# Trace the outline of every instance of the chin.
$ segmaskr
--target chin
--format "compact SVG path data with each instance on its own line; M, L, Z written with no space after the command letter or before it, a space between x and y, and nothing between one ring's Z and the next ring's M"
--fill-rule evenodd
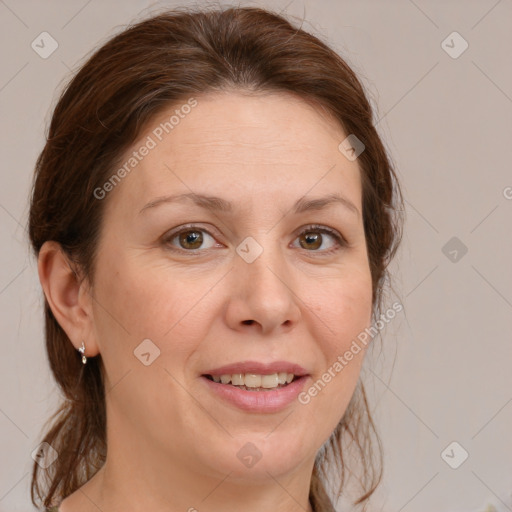
M288 436L284 435L265 439L268 433L253 435L245 435L240 439L230 439L230 447L221 447L213 457L215 464L212 470L225 474L229 474L231 479L244 481L248 479L255 483L268 481L272 477L278 477L297 470L299 465L307 462L309 457L314 460L315 453L309 453L305 452L304 442L299 442L292 444L284 444L282 440ZM209 458L210 464L213 458Z

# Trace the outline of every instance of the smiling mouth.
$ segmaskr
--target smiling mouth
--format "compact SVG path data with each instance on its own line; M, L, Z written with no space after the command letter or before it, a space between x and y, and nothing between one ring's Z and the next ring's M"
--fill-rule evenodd
M211 381L222 385L226 385L248 391L271 391L287 387L290 383L302 378L293 374L281 373L276 373L269 375L239 374L214 376L210 375L202 375L206 378Z

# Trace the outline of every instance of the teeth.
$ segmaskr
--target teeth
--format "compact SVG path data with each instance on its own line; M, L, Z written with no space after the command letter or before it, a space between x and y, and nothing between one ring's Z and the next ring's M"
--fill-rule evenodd
M266 388L274 388L278 386L279 382L278 374L276 372L275 374L267 375L261 377L261 387Z
M289 375L285 372L282 372L278 374L278 380L279 384L284 385L286 382L287 384L287 375Z
M289 384L293 379L295 375L291 373L281 372L268 375L246 374L227 374L219 376L212 376L213 380L218 383L226 384L230 384L238 386L245 386L251 388L260 388L260 387L269 389L276 388L280 385Z
M231 376L231 383L234 385L244 385L244 375L242 374L234 374L232 375Z
M258 387L262 387L262 376L260 375L250 374L246 374L242 377L244 377L244 384L248 387L254 388Z

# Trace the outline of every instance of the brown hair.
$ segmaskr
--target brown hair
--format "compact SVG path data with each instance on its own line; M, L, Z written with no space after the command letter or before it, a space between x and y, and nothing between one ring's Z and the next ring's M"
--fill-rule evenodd
M178 10L163 13L131 26L107 42L88 59L64 90L54 111L45 145L37 160L29 216L29 235L36 257L44 241L57 241L77 269L77 278L94 281L95 257L105 203L96 199L94 191L108 180L116 163L153 117L170 105L191 96L218 90L278 91L296 94L308 101L314 101L338 121L346 134L353 134L365 144L365 150L357 157L362 177L364 226L373 286L373 316L379 315L387 266L397 250L402 235L402 195L390 161L372 121L372 110L359 80L344 60L316 37L294 26L281 16L258 8L221 8L196 11ZM45 471L34 462L31 489L31 500L37 507L36 498L46 507L57 504L91 478L106 460L106 408L101 355L89 359L86 367L45 300L45 324L46 346L51 370L64 396L61 406L48 422L52 425L42 439L58 451L58 458ZM358 451L363 472L360 482L363 493L354 504L365 503L383 477L381 444L372 420L363 384L359 381L346 413L322 450L318 453L311 480L310 499L315 511L332 510L326 489L330 460L335 462L340 480L337 495L341 495L345 479L344 438L348 436ZM374 460L372 432L378 443L379 465Z

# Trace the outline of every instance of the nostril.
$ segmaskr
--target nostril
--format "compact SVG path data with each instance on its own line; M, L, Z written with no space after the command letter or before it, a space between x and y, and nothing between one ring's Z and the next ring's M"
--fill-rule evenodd
M246 325L252 325L254 321L252 320L248 320L241 322Z

